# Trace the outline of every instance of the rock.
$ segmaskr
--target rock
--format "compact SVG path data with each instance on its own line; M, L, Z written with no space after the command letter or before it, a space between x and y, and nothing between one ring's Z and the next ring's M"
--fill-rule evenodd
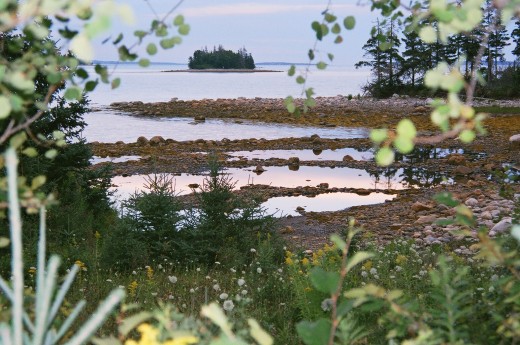
M425 215L427 216L422 216L418 218L415 222L415 224L430 224L436 221L437 217L436 215Z
M469 198L465 201L465 205L468 206L473 207L478 205L478 200L474 198Z
M303 208L304 207L299 206L296 208L296 211L301 212L306 210Z
M204 117L206 116L198 115L194 117L194 120L197 122L205 122L206 118Z
M290 157L288 160L289 165L299 165L300 161L301 160L297 157Z
M138 137L138 138L136 142L140 145L144 145L148 144L148 139L146 137L142 136Z
M328 189L329 188L329 184L327 183L320 183L318 186L318 188Z
M357 189L353 192L355 193L362 196L369 195L371 194L371 191L366 189Z
M391 224L390 227L390 229L396 231L401 229L403 225L399 223L394 223L396 224Z
M352 157L349 155L345 155L342 160L345 162L352 161L354 160L353 157Z
M196 183L191 183L193 184L188 184L188 187L192 189L200 188L199 187L200 185Z
M506 217L492 227L490 231L492 232L499 233L503 233L507 231L511 227L512 223L512 218L508 217Z
M285 234L290 234L295 232L295 229L291 226L287 225L289 226L286 226L280 230L280 233Z
M258 164L254 170L253 171L258 174L260 174L266 171L262 166L263 165Z
M520 134L515 134L517 135L514 135L509 138L509 142L513 144L515 143L519 144L520 142Z
M454 175L463 176L468 175L472 173L473 173L473 169L472 169L468 167L459 165L453 171Z
M195 143L198 144L204 144L205 142L205 140L203 139L199 139L195 140Z
M150 144L155 146L160 144L164 142L165 141L163 137L161 136L155 136L151 138L149 142Z
M298 171L300 166L298 165L290 165L288 166L289 170L294 171Z
M311 140L313 140L313 141L317 139L320 139L320 136L316 134L314 134L310 136Z
M114 144L119 145L124 145L126 144L122 141L118 141Z
M480 218L486 220L492 220L493 218L492 213L488 211L483 211L480 217Z
M432 208L433 207L422 203L418 201L411 206L411 207L413 211L418 212L422 211L431 210Z
M464 165L467 161L465 157L461 154L451 154L446 158L448 158L447 163L453 165Z

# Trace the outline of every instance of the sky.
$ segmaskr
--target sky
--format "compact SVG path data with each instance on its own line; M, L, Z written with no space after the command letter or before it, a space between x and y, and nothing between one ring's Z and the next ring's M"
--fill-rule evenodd
M183 14L191 29L189 35L183 38L183 43L170 50L162 51L152 58L152 62L163 62L186 63L195 50L206 47L210 49L221 44L225 49L237 50L244 47L251 53L256 62L307 62L307 52L315 44L315 34L311 27L312 20L322 20L321 12L326 8L328 0L215 0L185 0L171 18L178 14ZM356 26L352 31L342 30L343 42L339 44L332 44L333 37L329 35L317 45L317 61L326 59L327 53L335 54L334 64L340 66L352 66L363 58L362 47L369 38L371 29L377 18L377 14L370 11L369 0L338 0L332 1L331 12L341 18L352 14L356 19ZM133 31L140 29L148 29L151 21L168 13L179 1L175 0L119 0L120 3L127 4L133 8L136 18L134 26L123 25L119 22L114 23L112 31L125 33L126 38L131 38L127 43L134 43ZM117 54L112 46L97 43L95 60L117 60ZM512 60L512 55L508 52L505 59ZM511 46L505 50L511 52Z
M170 50L162 51L152 59L156 62L165 62L186 63L195 50L208 46L209 49L222 44L225 49L237 50L244 47L251 53L256 62L307 62L307 51L314 45L315 35L311 27L312 20L322 20L321 12L326 8L327 0L264 0L260 1L214 0L185 0L175 13L184 15L191 28L189 35L183 38L183 43ZM371 27L377 16L370 12L369 6L356 5L356 0L339 1L331 7L333 13L342 18L348 15L355 15L357 22L355 29L350 31L343 29L343 44L333 44L330 35L317 45L318 57L325 59L328 52L335 55L335 64L351 66L361 59L363 54L362 47L368 38ZM136 15L136 26L130 26L117 23L111 30L124 32L129 38L134 30L148 28L151 21L156 18L154 11L160 18L178 2L167 0L127 0L123 2L132 6ZM96 60L113 60L118 57L111 46L96 44Z

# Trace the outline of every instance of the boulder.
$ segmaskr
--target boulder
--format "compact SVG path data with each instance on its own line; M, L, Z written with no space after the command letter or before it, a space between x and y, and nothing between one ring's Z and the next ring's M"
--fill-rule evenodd
M136 142L140 145L147 145L148 143L148 139L146 137L142 136L138 137L138 138Z
M473 207L478 205L478 200L474 198L469 198L465 201L465 205L468 206Z
M295 229L291 226L288 225L288 226L283 227L280 231L280 233L285 234L290 234L295 232Z
M289 165L299 165L300 161L299 157L290 157L288 160Z
M197 122L205 122L206 118L204 117L206 116L198 115L194 117L194 120Z
M328 189L329 188L329 184L327 183L320 183L318 186L318 188Z
M413 211L418 212L422 211L431 210L432 208L433 207L426 204L422 203L418 201L411 206L411 207Z
M436 215L426 215L418 218L415 222L415 224L430 224L436 221L437 217Z
M448 158L447 163L453 165L463 165L467 162L466 157L465 157L461 154L451 154L446 158Z
M491 228L490 232L499 233L503 233L510 229L512 225L512 218L508 217L506 217L496 224Z
M468 167L459 165L453 171L454 175L461 176L465 176L473 173L473 169L472 169Z
M260 174L266 171L265 170L262 166L263 165L258 164L254 170L253 171L258 174Z
M345 162L352 161L354 160L352 156L348 155L345 155L342 160Z
M155 146L158 145L159 145L165 142L165 139L161 136L155 136L151 138L149 142L150 144Z

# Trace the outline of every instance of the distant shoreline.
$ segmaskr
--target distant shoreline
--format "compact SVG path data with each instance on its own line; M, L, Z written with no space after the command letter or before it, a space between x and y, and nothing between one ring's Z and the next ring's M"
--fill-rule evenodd
M282 72L284 71L274 70L261 70L253 69L255 70L247 69L185 69L181 70L166 70L161 72L172 73L184 72L191 73L254 73L273 72L278 72L276 73Z

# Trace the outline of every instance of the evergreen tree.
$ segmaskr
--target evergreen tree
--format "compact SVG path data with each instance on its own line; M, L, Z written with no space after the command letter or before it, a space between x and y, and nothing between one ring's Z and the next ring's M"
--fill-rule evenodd
M230 50L226 50L221 44L217 47L214 47L210 53L207 49L195 51L192 57L189 57L188 67L191 69L252 69L256 68L252 55L248 53L245 48L239 49L236 53Z
M511 34L512 43L516 45L512 51L512 54L515 55L517 60L520 60L520 20L515 21L515 26L516 26L513 30Z
M415 87L417 83L421 81L427 68L426 62L428 58L427 54L428 48L415 31L405 32L403 40L405 47L403 54L403 63L402 74L406 75L409 79L411 86Z

